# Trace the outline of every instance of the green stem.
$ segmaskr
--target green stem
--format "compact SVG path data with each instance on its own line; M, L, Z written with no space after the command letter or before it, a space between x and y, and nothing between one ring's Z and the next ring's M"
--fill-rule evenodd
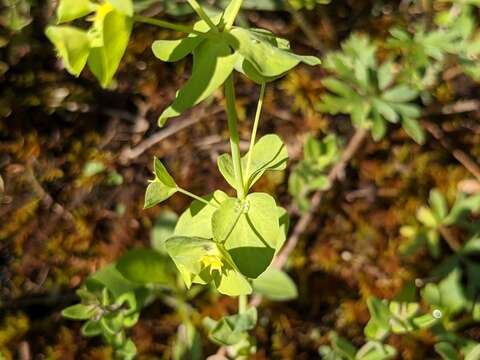
M205 199L190 192L182 188L178 187L177 188L177 189L179 192L184 194L207 205L212 206L216 208L220 208L215 204L210 202Z
M235 2L234 3L232 9L232 11L229 15L228 13L228 18L225 25L225 30L228 31L232 26L242 5L243 1L244 0L231 0Z
M152 25L181 32L192 34L201 35L206 35L203 33L195 30L191 27L180 24L172 23L167 21L138 15L133 16L134 21L135 21Z
M216 32L218 32L218 30L214 23L211 20L200 5L196 0L187 0L190 5L193 9L199 16L202 20L203 20L208 24L210 28Z
M267 83L262 83L258 102L251 136L249 148L247 158L246 170L245 172L246 180L248 183L249 174L251 164L251 160L253 151L253 147L255 143L258 126L262 108L266 84ZM248 184L247 182L245 185L245 191L248 192Z
M239 142L239 136L237 126L237 115L235 107L235 95L233 81L233 75L230 74L225 83L225 90L228 125L230 136L230 141L234 173L237 184L236 188L237 192L237 197L242 200L245 198L245 193L243 183L241 160Z
M239 298L239 308L238 313L241 314L245 313L247 309L247 295L240 295Z

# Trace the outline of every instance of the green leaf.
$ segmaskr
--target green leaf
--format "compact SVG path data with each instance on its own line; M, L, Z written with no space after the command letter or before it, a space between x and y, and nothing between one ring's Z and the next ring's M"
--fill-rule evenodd
M120 347L115 349L115 355L123 360L130 360L134 359L137 353L137 349L134 342L130 339L127 339Z
M190 207L184 211L178 220L174 233L175 236L197 237L210 239L213 237L212 226L212 216L213 214L224 200L229 197L224 192L217 190L212 194L202 197L212 205L206 205L205 203L195 200L191 203Z
M378 72L378 85L380 90L384 90L392 84L394 80L394 71L393 73L394 67L394 63L391 61L386 61L379 67Z
M385 303L380 300L376 298L367 298L367 304L371 317L364 330L366 336L371 339L382 340L388 333L390 329L390 321L391 315L390 311L388 307Z
M461 360L461 356L459 355L457 351L450 343L444 342L440 342L434 346L436 352L445 360Z
M237 52L231 53L230 47L221 38L205 40L194 49L193 54L193 65L192 74L190 78L186 83L178 92L176 98L172 104L164 110L159 119L159 126L163 126L169 118L177 116L200 102L212 94L217 88L223 84L232 71L237 57Z
M178 188L174 180L159 159L155 157L154 160L154 170L155 178L148 186L145 194L145 198L144 209L152 207L166 200L178 191Z
M399 85L387 91L382 94L382 99L388 102L400 103L407 102L414 100L418 96L418 92L406 85Z
M349 341L339 336L334 332L331 332L329 335L332 346L335 352L336 353L340 355L344 358L348 360L355 360L356 357L355 357L357 350Z
M378 111L374 109L372 112L373 116L373 122L371 130L373 139L377 141L381 140L385 135L387 129L385 120L382 118Z
M223 243L228 251L239 270L242 274L250 278L256 278L269 266L272 260L276 247L280 229L277 217L270 215L277 213L277 207L274 199L269 195L265 193L253 193L248 195L243 202L233 198L229 198L221 203L220 208L213 213L212 222L213 237L218 243Z
M394 123L398 122L399 118L399 116L395 110L386 102L379 99L373 98L372 101L373 106L378 112L380 114L387 120L392 123Z
M166 248L168 253L182 273L183 269L194 275L199 275L203 268L202 259L206 256L213 256L222 257L222 253L215 242L211 240L197 237L175 236L166 240Z
M130 17L134 16L133 15L133 4L132 0L108 0L112 5L118 12Z
M161 213L155 220L150 236L151 247L161 253L165 253L165 247L164 242L170 237L174 234L174 230L178 219L177 213L168 210Z
M425 134L423 129L420 125L418 121L416 119L403 117L402 120L402 126L406 133L415 141L419 144L423 144L425 141Z
M464 360L475 360L480 358L480 344L477 344L479 345L474 346L465 356Z
M444 222L446 225L450 225L458 223L464 220L465 216L471 212L478 212L480 209L480 194L468 197L464 194L460 194L460 196L456 200L451 210Z
M354 93L354 91L350 86L343 82L337 79L330 77L331 78L327 78L322 81L323 85L330 91L341 96L346 98L353 97Z
M94 305L75 304L77 305L73 305L66 308L62 311L62 316L68 318L76 320L84 320L89 319L95 315L97 309L95 305Z
M89 287L91 282L98 283L102 285L111 292L115 299L123 294L129 292L133 291L139 287L139 285L132 282L127 279L116 269L115 265L112 264L101 269L87 279L87 288Z
M220 245L209 239L194 237L175 236L166 241L166 247L167 251L172 258L187 286L190 287L192 282L195 283L205 284L213 281L218 291L226 295L233 296L246 295L251 293L252 289L249 283L233 266L233 262L228 254Z
M217 159L217 165L221 174L230 186L235 189L236 187L236 182L234 173L233 164L232 158L230 154L221 154Z
M79 76L87 61L90 49L89 40L86 32L77 28L68 26L48 26L45 33L48 38L54 45L59 56L61 57L68 72L75 76Z
M145 284L149 284L153 283L158 284L164 284L169 285L174 284L174 277L171 271L171 266L172 264L169 258L152 249L140 248L126 252L118 260L116 266L119 272L127 279L135 283Z
M89 320L82 326L81 331L83 335L87 337L91 337L99 335L102 333L102 328L99 322L100 321Z
M94 25L95 35L95 39L92 43L92 48L88 60L88 64L91 71L99 81L102 87L107 87L110 83L119 66L120 62L127 47L133 23L132 19L117 11L108 8L104 8L103 12L98 12Z
M438 222L441 223L448 213L448 209L446 200L442 193L436 189L432 189L430 192L429 198L429 202L431 206L433 212L436 217Z
M176 40L158 40L153 42L152 46L152 50L155 56L159 59L163 61L170 62L175 62L183 58L192 52L203 40L201 37L194 36L196 37L187 37L182 39Z
M209 333L209 338L214 342L220 345L228 346L237 344L249 334L246 332L254 328L257 322L257 312L256 308L250 307L245 313L227 316L218 321Z
M267 78L277 77L285 73L302 62L312 66L320 63L319 59L313 56L303 56L295 54L285 48L286 44L269 32L262 29L254 30L234 27L229 33L239 42L236 49L249 64L253 66L260 75Z
M424 225L430 228L436 228L439 224L434 214L430 208L423 206L418 209L416 216L419 221Z
M288 159L288 152L280 137L274 134L269 134L260 138L253 147L251 158L251 164L248 175L246 172L246 164L248 156L248 152L242 159L242 167L244 171L247 190L250 189L257 180L267 171L276 171L285 170Z
M57 22L60 23L71 21L84 16L90 13L95 10L95 4L88 0L61 0L57 9Z
M252 293L252 287L249 282L244 276L234 269L227 266L223 271L220 279L216 281L216 286L218 291L223 294L229 296L233 296L248 295Z
M273 268L269 268L257 278L253 280L252 284L254 292L262 295L270 300L279 301L285 301L297 298L298 294L296 286L290 277L283 271Z
M248 151L242 158L242 172L244 175L245 186L248 190L257 182L266 171L279 171L285 169L288 159L288 153L286 147L278 136L274 134L269 134L260 138L254 145L252 151L250 168L248 175L246 170L248 155ZM236 181L234 175L232 157L228 154L223 154L218 157L217 162L218 167L223 177L232 188L236 188Z

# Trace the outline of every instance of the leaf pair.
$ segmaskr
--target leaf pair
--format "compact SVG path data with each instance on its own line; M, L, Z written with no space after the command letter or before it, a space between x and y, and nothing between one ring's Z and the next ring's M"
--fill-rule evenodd
M254 144L253 148L242 157L241 162L245 190L248 191L263 175L267 171L277 171L285 169L288 159L288 153L286 148L281 139L276 134L268 134L259 139L258 142ZM232 188L236 188L236 182L233 167L232 158L230 154L221 154L216 161L221 174ZM249 156L252 160L247 175L247 164Z
M169 173L165 167L159 159L155 157L153 166L154 170L155 179L151 181L146 190L144 204L144 209L152 207L166 200L176 193L179 189L175 181Z
M131 0L111 0L100 5L87 0L61 0L57 12L58 23L72 21L94 12L92 16L93 23L88 31L67 25L49 26L46 30L46 35L56 48L58 55L62 58L67 71L76 76L80 74L87 63L89 68L103 87L108 87L119 65L127 46L132 28L133 5Z
M257 322L257 309L252 307L243 313L227 316L218 321L207 318L204 321L209 329L209 338L219 345L228 346L237 345L248 339L248 331L254 328Z
M161 114L158 121L159 126L163 126L169 118L177 116L200 102L212 94L216 89L222 85L234 69L244 74L257 83L264 83L275 79L283 75L301 62L314 65L321 62L315 57L297 55L290 51L288 41L277 38L269 31L261 29L246 29L235 27L230 30L221 31L226 19L233 13L234 2L231 2L225 11L223 16L211 19L218 29L210 29L204 21L197 22L194 27L195 33L185 38L178 40L157 40L152 45L152 49L155 56L163 61L177 61L192 53L193 57L193 65L191 77L177 93L175 100Z
M412 101L418 96L418 92L406 84L395 84L395 63L387 61L377 68L377 62L375 56L377 49L370 41L368 37L359 35L353 35L342 45L343 51L329 54L325 61L325 67L337 76L324 79L323 84L333 94L326 94L322 96L322 102L316 107L320 111L324 111L334 115L340 113L346 113L350 114L352 121L358 126L371 129L373 138L379 140L385 136L387 122L395 123L400 122L404 130L418 143L423 143L425 137L424 132L416 119L420 116L420 110Z

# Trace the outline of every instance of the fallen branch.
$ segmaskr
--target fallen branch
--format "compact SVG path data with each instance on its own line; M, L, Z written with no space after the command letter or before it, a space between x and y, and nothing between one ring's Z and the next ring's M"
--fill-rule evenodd
M451 142L447 137L441 128L436 124L432 122L424 120L422 123L423 127L447 150L451 153L453 157L463 165L476 179L480 181L480 167L475 161L471 159L469 155L462 150L453 146Z
M193 113L189 116L182 119L178 119L174 123L163 130L151 136L140 143L140 144L133 148L127 148L123 149L120 155L120 162L125 164L136 158L161 141L190 126L198 122L208 116L214 115L223 110L219 106L208 112L202 110L199 112Z

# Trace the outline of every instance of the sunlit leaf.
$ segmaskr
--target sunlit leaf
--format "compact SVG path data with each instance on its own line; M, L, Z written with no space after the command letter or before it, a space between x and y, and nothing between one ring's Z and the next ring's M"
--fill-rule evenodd
M297 289L295 284L289 276L285 272L273 268L269 268L257 278L252 281L253 288L254 292L262 295L269 299L277 301L283 301L295 299L298 295Z
M50 26L46 29L45 33L48 38L54 45L59 56L61 57L68 72L75 76L79 75L87 62L88 56L89 58L90 46L89 39L85 31L69 26Z
M60 23L71 21L84 16L92 12L95 8L95 4L88 0L60 0L57 10L57 22Z

